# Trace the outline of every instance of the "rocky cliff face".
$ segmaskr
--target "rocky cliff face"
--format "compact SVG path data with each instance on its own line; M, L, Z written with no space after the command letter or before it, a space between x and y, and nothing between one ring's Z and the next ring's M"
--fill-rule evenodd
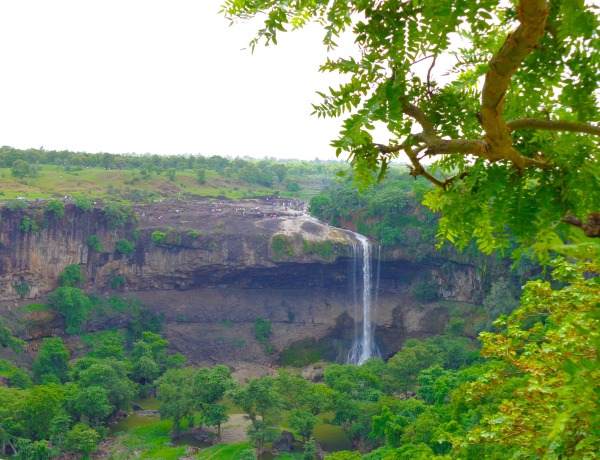
M332 358L339 358L354 332L354 324L361 321L361 312L356 311L354 297L349 291L352 254L348 233L290 211L275 213L273 203L252 202L215 204L207 202L173 203L135 208L135 216L122 226L111 228L101 209L86 212L67 204L63 218L56 219L40 206L18 211L2 210L0 225L0 299L6 308L18 302L42 298L57 287L58 278L66 266L80 264L87 281L86 292L99 295L112 293L139 298L154 310L165 315L166 333L176 348L199 361L223 361L242 358L255 360L263 356L261 346L251 343L253 321L259 316L273 322L275 348L281 350L297 340L332 338L337 345L331 349ZM378 339L385 354L392 353L405 338L441 332L447 320L447 310L415 296L415 286L427 286L446 300L473 302L481 293L481 279L475 266L453 263L451 267L444 261L412 261L383 253L377 307L374 314ZM136 243L133 253L127 257L114 248L120 238ZM96 253L88 243L89 235L96 235L104 248ZM23 220L26 216L38 226L25 231ZM226 328L221 324L234 324L236 328Z

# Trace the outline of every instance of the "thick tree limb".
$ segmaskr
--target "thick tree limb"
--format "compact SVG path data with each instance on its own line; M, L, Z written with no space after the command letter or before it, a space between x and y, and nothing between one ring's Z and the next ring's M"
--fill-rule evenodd
M522 62L534 49L536 44L543 35L547 17L549 13L546 0L521 0L518 10L520 24L514 32L510 34L496 56L492 58L486 77L482 93L481 122L486 133L487 153L487 158L491 160L510 159L520 170L526 166L526 160L514 149L508 127L503 118L504 104L505 95L512 77Z
M455 139L449 140L440 138L430 120L421 108L411 103L404 103L403 113L412 118L422 126L422 132L413 135L413 139L426 146L426 154L431 155L460 154L484 158L490 161L509 160L520 170L529 167L545 168L549 166L543 161L523 156L514 148L510 132L517 129L538 129L572 131L600 135L600 127L578 123L527 119L505 122L503 116L505 95L507 91L512 77L523 61L538 45L537 43L544 34L548 13L547 0L521 0L518 10L520 24L514 32L509 35L501 48L491 61L482 92L480 121L485 131L485 139ZM415 176L422 175L435 184L444 188L448 185L448 181L443 182L433 177L426 172L412 148L410 140L401 145L395 146L376 145L382 153L395 153L404 150L413 165L410 173ZM453 177L450 181L457 179Z
M578 122L554 121L527 118L508 121L506 124L510 130L529 129L555 131L562 131L583 133L600 136L600 126L596 126Z
M581 220L570 214L563 218L561 220L571 225L581 228L584 232L586 236L591 237L600 237L600 213L594 212L587 215L587 223Z

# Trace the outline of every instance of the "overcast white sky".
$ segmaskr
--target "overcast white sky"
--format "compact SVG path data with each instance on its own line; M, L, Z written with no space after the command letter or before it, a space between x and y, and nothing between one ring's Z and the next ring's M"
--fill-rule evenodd
M219 12L221 0L102 0L20 0L0 1L0 144L20 148L39 147L91 152L180 154L191 153L262 157L335 159L329 143L337 134L341 120L323 120L311 115L311 103L319 100L315 92L335 83L334 76L317 72L327 56L321 43L322 33L317 27L281 36L280 46L258 47L253 55L246 48L256 29L255 25L242 24L231 27Z

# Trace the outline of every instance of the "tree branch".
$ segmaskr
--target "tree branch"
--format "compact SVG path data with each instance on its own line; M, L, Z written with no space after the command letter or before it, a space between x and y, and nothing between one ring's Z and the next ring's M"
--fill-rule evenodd
M431 73L436 63L437 57L437 55L434 55L433 60L428 70L427 75L427 95L428 95L430 99L432 99L431 82Z
M520 119L508 121L505 125L511 130L528 129L554 131L563 131L583 133L600 136L600 126L591 125L586 123L562 121L555 121L536 119L524 118L526 119Z
M580 228L584 231L585 235L589 237L593 237L597 238L600 237L600 213L596 212L593 212L587 215L587 223L570 214L560 220L566 223Z
M403 107L403 113L408 116L414 119L420 124L423 129L423 132L419 134L428 140L424 142L428 142L435 139L438 139L433 124L429 120L425 113L421 109L415 105L411 103L406 103Z
M510 159L520 170L526 166L526 161L513 147L508 127L503 118L504 100L511 78L525 58L534 50L536 44L543 35L547 17L549 13L546 0L521 0L518 9L520 24L514 32L508 36L502 47L490 62L490 67L487 73L482 93L481 122L486 133L487 149L487 158L493 161L501 159Z
M410 171L410 175L416 178L418 176L422 176L428 180L436 185L445 189L445 185L444 183L428 173L420 162L417 157L418 151L413 150L410 146L405 146L403 149L406 154L411 162L413 166L411 167L409 166Z

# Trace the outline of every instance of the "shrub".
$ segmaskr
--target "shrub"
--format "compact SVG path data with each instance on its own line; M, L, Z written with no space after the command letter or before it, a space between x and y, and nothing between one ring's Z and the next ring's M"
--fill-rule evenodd
M21 283L14 284L13 287L17 294L22 298L30 293L31 289L28 283L24 282L19 282Z
M152 239L155 243L160 244L164 244L170 247L179 246L183 243L183 236L178 233L175 229L169 227L167 232L156 231L152 233Z
M45 211L53 214L54 219L59 219L63 217L64 215L64 205L61 201L53 199L48 202L45 207Z
M66 267L59 277L59 282L60 286L75 287L79 286L85 282L85 279L81 271L81 267L77 264L73 264Z
M426 302L430 302L435 301L438 297L438 285L433 281L424 282L416 283L410 288L410 293L419 300Z
M103 216L106 221L110 227L114 228L122 226L127 222L128 218L132 216L133 212L130 206L122 205L118 205L114 203L109 203L104 207L103 212Z
M8 210L12 211L21 210L27 209L28 205L26 201L24 200L11 200L7 202L5 206Z
M110 285L112 289L119 289L125 286L126 284L126 280L125 276L121 275L117 275L110 278L109 285Z
M39 226L36 221L32 219L28 216L24 216L19 226L19 230L25 233L27 233L30 231L38 232L39 230Z
M206 170L204 169L198 169L196 173L197 175L197 180L198 184L202 185L206 183Z
M132 255L135 249L135 243L130 241L126 239L118 239L120 240L116 241L115 246L116 251L128 257Z
M96 235L89 235L87 239L87 243L91 248L94 252L102 252L104 248L103 249L103 245L100 241L99 237Z
M257 341L263 344L265 348L265 352L268 354L272 354L274 351L274 346L269 342L269 338L271 335L272 324L270 321L266 320L261 317L256 317L254 325L254 333Z
M91 201L83 197L77 197L75 200L75 206L83 211L87 212L92 210L93 206Z
M65 286L59 288L51 293L48 297L50 306L64 317L67 328L67 333L72 334L77 333L81 331L81 327L87 318L91 303L90 299L85 295L81 289Z
M322 241L315 241L303 240L303 252L307 255L313 254L317 254L327 261L330 258L332 250L332 244L330 240Z
M294 247L288 239L286 235L280 234L275 234L272 239L271 246L274 252L274 257L276 260L284 257L285 256L294 256Z
M166 236L166 233L164 232L158 231L154 231L151 236L153 243L154 241L157 245L158 244L162 243Z
M195 239L199 237L200 235L200 233L196 231L189 231L187 235L188 235L188 237Z
M451 318L447 325L445 326L444 333L454 336L458 336L462 334L464 330L465 324L465 320L461 318Z
M290 181L288 181L285 183L285 187L287 191L294 193L298 192L302 189L301 188L298 183Z

